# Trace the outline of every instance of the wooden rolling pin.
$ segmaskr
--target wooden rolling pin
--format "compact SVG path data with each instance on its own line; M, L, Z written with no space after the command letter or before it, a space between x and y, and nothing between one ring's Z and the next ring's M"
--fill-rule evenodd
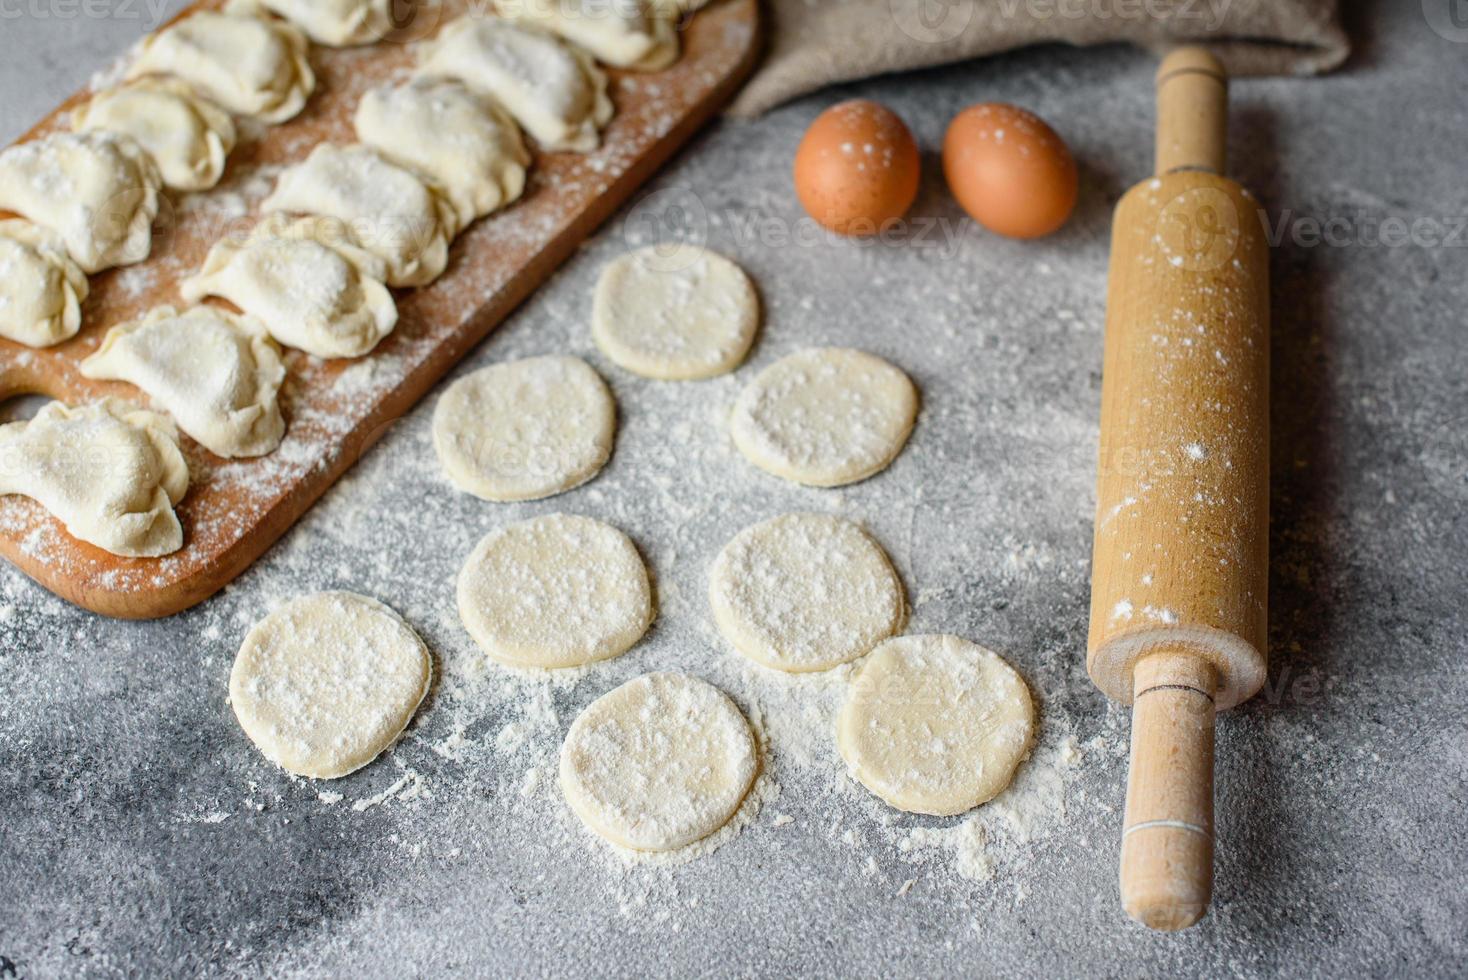
M1120 866L1120 892L1128 915L1153 929L1181 930L1201 919L1212 895L1214 714L1253 696L1265 678L1268 523L1268 249L1255 198L1224 176L1228 80L1219 62L1203 49L1186 47L1167 56L1159 70L1155 176L1130 189L1115 211L1110 263L1088 659L1089 676L1110 697L1133 705L1130 767Z

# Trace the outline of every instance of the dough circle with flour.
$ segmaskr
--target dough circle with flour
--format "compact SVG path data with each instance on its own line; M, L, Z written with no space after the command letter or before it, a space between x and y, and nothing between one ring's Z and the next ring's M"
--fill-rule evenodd
M347 592L326 592L296 598L257 623L247 635L233 665L229 687L231 705L244 732L268 759L297 775L324 779L341 777L366 765L397 739L428 692L432 669L429 651L410 626L388 607L370 598Z
M631 680L591 703L571 725L561 752L559 774L562 791L572 809L587 827L617 845L644 851L666 851L689 845L714 833L734 816L752 785L758 767L755 743L745 717L725 694L702 680L675 673L653 673Z
M1034 710L1028 687L1018 673L994 652L952 635L916 635L887 640L870 655L855 678L838 718L837 744L853 775L873 793L900 810L940 816L959 814L989 800L1004 790L1030 747L1034 729Z
M823 514L798 513L782 515L745 529L727 544L714 563L710 580L710 600L720 633L743 655L766 666L792 672L821 671L858 658L900 629L906 613L902 586L885 553L855 522Z
M514 524L487 534L466 560L457 581L457 605L466 630L490 658L511 666L535 668L573 667L614 657L626 651L641 638L654 618L652 594L646 567L632 542L618 529L592 518L554 513Z
M494 365L474 372L452 383L435 405L432 429L434 447L446 474L456 487L483 499L502 502L538 499L569 490L596 476L611 454L617 410L609 389L593 369L574 356L545 356Z
M775 475L809 486L828 487L860 481L884 469L903 448L917 416L917 392L907 375L884 360L856 349L818 348L795 352L765 369L741 392L734 409L730 430L737 448L755 465Z
M597 283L592 310L592 333L599 348L619 366L642 376L664 380L695 380L726 373L742 363L754 339L759 319L759 301L752 283L740 267L724 257L697 246L681 244L668 254L655 245L622 256L604 268Z

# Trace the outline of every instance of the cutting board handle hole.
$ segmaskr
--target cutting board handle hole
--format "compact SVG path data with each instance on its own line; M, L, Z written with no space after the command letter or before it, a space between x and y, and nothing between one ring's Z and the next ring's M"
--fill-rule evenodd
M31 419L46 405L56 400L50 396L36 392L22 392L18 393L0 393L0 424Z

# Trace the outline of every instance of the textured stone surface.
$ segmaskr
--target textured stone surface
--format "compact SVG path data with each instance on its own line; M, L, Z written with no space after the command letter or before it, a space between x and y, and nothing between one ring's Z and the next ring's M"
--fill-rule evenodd
M1150 165L1151 60L1129 49L1044 49L822 93L754 123L716 125L461 368L558 350L586 357L610 380L623 427L611 465L595 482L554 500L498 507L452 491L432 457L427 400L235 585L197 609L160 623L114 623L75 611L6 567L0 578L0 976L197 972L403 976L452 967L484 973L774 973L1068 975L1447 974L1468 959L1468 644L1468 479L1467 234L1456 245L1382 244L1381 219L1460 221L1468 214L1468 47L1432 32L1417 3L1372 3L1351 24L1362 50L1332 79L1245 81L1234 87L1234 169L1292 229L1275 253L1271 687L1220 723L1218 800L1220 857L1213 915L1183 936L1148 935L1121 915L1114 889L1127 716L1088 685L1082 664L1109 206ZM987 879L963 858L924 861L908 843L956 823L892 814L844 781L826 735L832 687L784 685L743 664L708 626L706 565L740 526L794 507L834 510L864 521L892 555L914 601L912 631L954 631L1005 653L1037 691L1045 730L1073 737L1084 753L1026 834L993 826ZM752 368L817 341L866 346L912 373L925 404L908 450L879 478L835 492L797 489L754 471L731 449L720 417L752 370L701 384L650 383L613 368L591 344L588 317L595 273L679 206L707 217L708 241L751 271L767 309ZM574 823L552 783L555 748L577 710L630 676L665 668L691 670L726 689L768 734L768 773L782 788L738 838L694 864L628 869ZM357 589L389 603L422 632L442 678L406 739L387 757L337 783L308 785L269 766L242 736L225 701L229 664L248 626L284 597L319 588ZM451 583L462 557L487 528L557 509L603 517L628 531L658 576L660 620L628 656L551 685L487 667L456 621ZM803 239L788 166L798 134L825 105L852 93L882 99L906 117L929 158L915 215L924 239L879 246ZM1036 110L1068 138L1084 166L1080 212L1061 234L1036 244L1001 242L974 229L945 194L933 155L948 117L973 100L1011 100ZM0 141L12 138L146 27L146 17L58 18L56 4L11 8L0 30ZM1307 219L1341 218L1350 243L1310 245Z

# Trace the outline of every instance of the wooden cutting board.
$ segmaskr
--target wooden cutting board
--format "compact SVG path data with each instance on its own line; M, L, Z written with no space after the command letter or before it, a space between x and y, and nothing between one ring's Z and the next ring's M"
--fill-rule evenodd
M280 395L289 428L279 449L259 459L225 460L182 436L192 483L177 510L185 532L182 550L161 558L125 559L75 539L37 503L21 496L0 496L0 553L49 590L84 608L119 618L166 616L202 601L241 573L446 372L539 285L736 91L755 63L761 34L757 0L721 0L691 18L680 32L684 54L674 66L656 73L608 72L616 113L597 152L536 154L524 197L510 208L475 223L454 240L448 272L427 288L395 291L400 315L396 330L365 358L325 361L287 350L288 379ZM36 351L0 338L0 400L36 393L76 404L112 394L146 405L146 397L129 384L86 380L76 368L111 327L162 303L181 305L175 284L197 268L216 239L249 229L281 166L302 160L318 142L353 143L352 117L360 95L371 86L403 77L412 65L411 46L400 42L353 49L311 48L318 86L302 115L240 140L221 186L203 194L167 197L155 228L152 255L143 263L93 276L80 335L56 347ZM61 106L22 139L66 128L70 109L90 93L83 91ZM437 23L455 16L462 2L449 2Z

